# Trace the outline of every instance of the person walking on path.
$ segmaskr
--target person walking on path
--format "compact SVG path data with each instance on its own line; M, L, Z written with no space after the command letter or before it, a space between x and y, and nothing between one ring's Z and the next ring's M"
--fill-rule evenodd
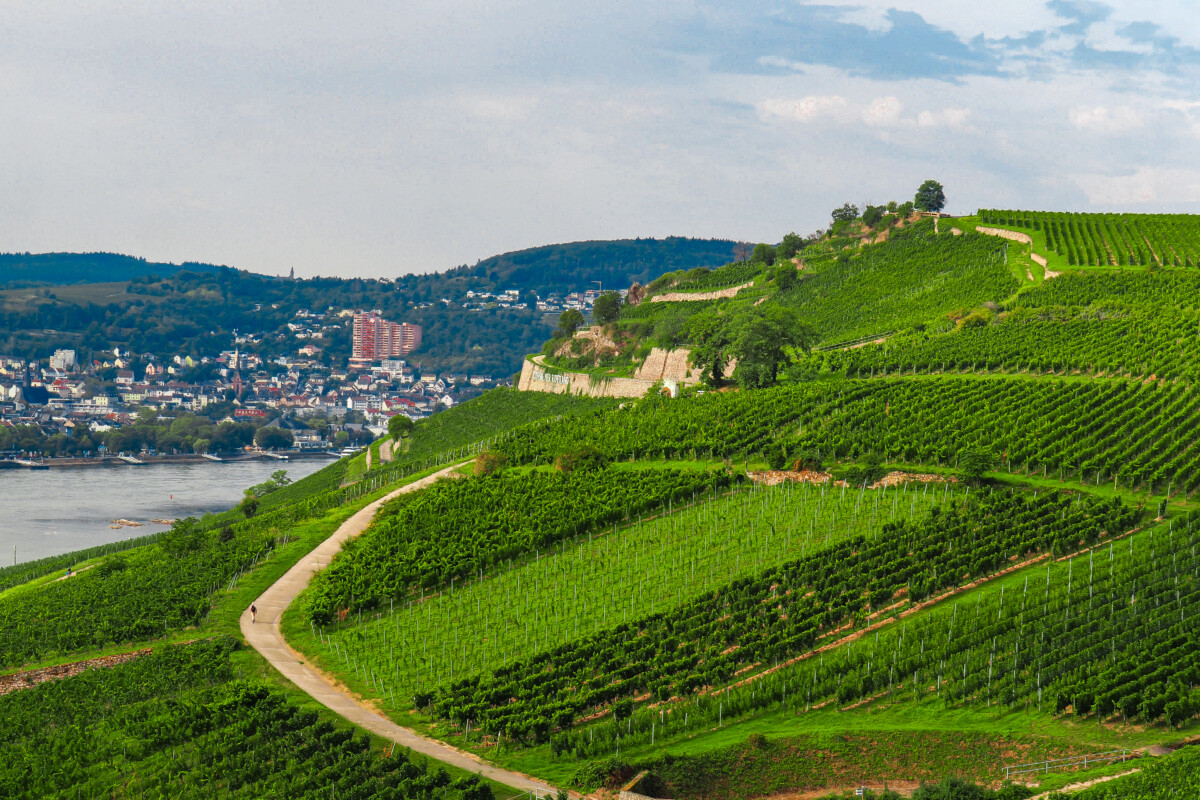
M256 621L256 617L257 611L256 606L252 603L250 610L252 617L252 623Z

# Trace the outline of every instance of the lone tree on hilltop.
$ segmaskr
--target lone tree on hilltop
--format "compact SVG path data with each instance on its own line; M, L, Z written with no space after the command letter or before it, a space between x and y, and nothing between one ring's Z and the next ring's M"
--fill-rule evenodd
M918 189L914 199L914 207L919 210L929 212L940 212L945 206L946 200L942 184L935 180L929 178Z

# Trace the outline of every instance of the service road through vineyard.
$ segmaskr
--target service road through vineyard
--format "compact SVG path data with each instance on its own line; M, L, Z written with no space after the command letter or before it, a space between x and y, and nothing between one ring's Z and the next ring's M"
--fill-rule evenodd
M389 708L411 708L413 697L454 679L474 676L656 612L666 612L703 593L785 561L827 549L854 536L876 539L891 521L921 517L934 504L963 493L947 484L906 486L877 489L787 484L776 487L705 493L649 518L624 521L610 530L590 531L537 556L489 571L483 578L385 603L364 616L307 630L299 625L287 631L296 645L333 670L360 663L372 678L349 681L358 692L384 700ZM444 512L434 507L425 511L437 517Z
M363 531L386 500L408 492L418 491L449 475L457 469L455 465L403 487L365 507L339 527L336 533L302 559L255 601L259 620L253 621L247 608L240 620L240 629L245 640L287 678L329 709L371 732L391 740L413 751L523 790L550 791L549 785L520 774L492 766L462 751L419 735L384 718L337 687L322 674L312 668L284 641L280 629L280 620L285 610L307 585L314 572L329 563L345 541Z

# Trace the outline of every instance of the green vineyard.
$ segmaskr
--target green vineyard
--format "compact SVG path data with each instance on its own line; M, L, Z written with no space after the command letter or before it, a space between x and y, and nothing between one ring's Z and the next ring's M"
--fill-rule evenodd
M162 649L109 669L90 671L74 677L0 697L0 795L15 799L100 797L245 798L279 797L412 798L478 800L492 796L490 789L470 780L454 782L444 770L431 769L400 751L385 759L372 752L369 738L322 720L314 712L300 709L280 693L240 679L229 657L236 644L228 639Z
M675 703L690 717L689 698L714 697L711 691L756 668L776 665L810 651L822 639L959 584L962 580L998 571L1015 560L1041 552L1061 552L1128 529L1138 515L1117 505L1099 504L1049 493L1029 497L1005 493L937 506L921 524L886 526L884 534L873 540L858 538L710 592L673 610L619 626L604 636L586 636L561 649L494 671L486 680L466 678L417 699L418 704L431 703L433 713L465 727L469 723L482 735L502 735L517 742L540 743L611 704L616 722L633 718L622 711L621 700L647 694L650 700ZM633 731L631 723L571 730L557 747L573 751L587 743L588 753L610 746ZM687 725L676 713L671 724ZM657 716L666 734L665 713ZM1047 521L1058 521L1050 532Z
M1097 214L980 209L979 216L982 223L1042 232L1049 250L1065 257L1070 266L1147 266L1151 265L1196 268L1200 264L1200 216L1187 214Z
M1002 300L1015 293L1021 284L1007 264L1007 244L992 237L975 234L941 236L933 234L931 222L926 221L892 234L886 243L862 247L860 251L802 257L807 267L796 287L779 294L778 303L795 309L802 319L812 325L825 341L837 342L895 331L916 324L935 324L949 312L987 302Z
M1200 420L1200 407L1190 386L1133 380L979 379L891 376L886 378L825 382L739 393L712 393L670 405L638 405L550 423L533 433L515 432L497 443L514 461L543 464L566 450L586 443L619 458L697 457L728 458L759 452L777 440L786 443L790 452L818 454L820 458L853 460L878 451L887 461L955 467L959 451L976 445L991 447L1007 470L1077 478L1090 485L1117 484L1190 494L1200 488L1200 457L1187 435Z
M503 563L551 548L580 533L617 522L631 514L690 497L699 491L728 484L728 475L694 470L608 470L568 473L537 471L518 476L502 475L461 481L443 480L423 492L395 500L382 511L371 531L351 542L328 569L319 575L310 592L308 610L313 621L324 624L353 609L379 608L384 602L409 600L415 587L441 587L453 581L474 577Z
M651 517L617 523L611 531L590 531L528 561L429 595L389 604L386 610L358 622L322 627L319 633L324 658L341 668L355 668L381 689L392 704L404 704L456 676L477 675L586 635L597 635L613 626L672 609L687 600L778 563L825 549L859 534L874 538L892 521L924 514L934 503L961 494L947 484L918 491L902 487L866 492L805 484L684 498L684 507L660 506ZM438 632L454 628L454 640L439 637Z
M986 210L970 217L934 217L901 203L836 210L830 232L784 240L789 259L772 262L770 243L737 247L750 260L666 274L646 285L650 296L751 286L731 297L615 304L607 322L567 315L543 350L551 369L584 370L595 379L580 397L495 388L262 497L152 536L0 569L0 797L298 797L472 800L637 795L684 800L881 797L1117 800L1195 795L1200 689L1200 216ZM702 383L664 381L619 397L584 397L623 388L656 348L689 348ZM1115 779L1055 795L1074 780ZM1029 234L1003 237L977 232L991 226Z

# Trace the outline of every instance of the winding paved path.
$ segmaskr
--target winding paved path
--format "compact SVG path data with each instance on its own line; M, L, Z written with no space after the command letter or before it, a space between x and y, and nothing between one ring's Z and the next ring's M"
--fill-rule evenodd
M303 558L255 601L259 620L253 624L248 608L240 617L240 628L245 640L287 678L319 702L356 725L418 753L524 791L553 792L550 786L525 775L496 767L471 754L398 725L332 684L300 654L287 645L280 630L280 620L285 610L307 586L313 574L329 563L345 541L365 530L380 506L385 502L401 494L425 488L461 465L454 465L398 489L365 507L343 523L336 532Z

